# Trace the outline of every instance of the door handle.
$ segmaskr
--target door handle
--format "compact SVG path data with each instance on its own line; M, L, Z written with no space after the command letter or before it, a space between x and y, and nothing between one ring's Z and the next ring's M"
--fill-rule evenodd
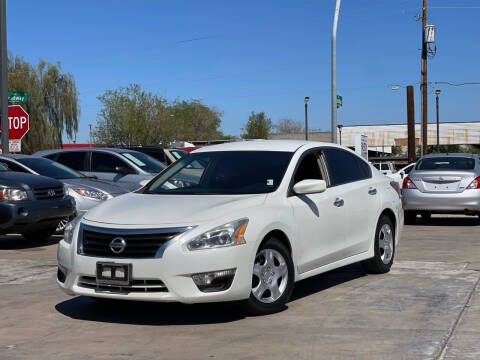
M371 188L368 190L368 194L373 195L375 195L377 193L377 189L375 188Z
M344 204L344 200L341 198L337 197L334 203L334 206L338 207L342 207Z

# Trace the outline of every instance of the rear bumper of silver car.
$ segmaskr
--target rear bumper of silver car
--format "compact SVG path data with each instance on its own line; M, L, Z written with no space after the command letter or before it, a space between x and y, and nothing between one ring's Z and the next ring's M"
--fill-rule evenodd
M402 189L402 198L404 210L420 210L438 212L480 212L480 189L469 189L465 190L461 193L423 193L416 189Z

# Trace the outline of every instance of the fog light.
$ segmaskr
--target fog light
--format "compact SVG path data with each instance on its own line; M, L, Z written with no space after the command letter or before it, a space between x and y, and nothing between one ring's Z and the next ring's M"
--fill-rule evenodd
M59 265L57 271L57 278L59 282L64 283L66 279L67 274L67 270Z
M209 292L222 291L226 290L231 286L236 270L237 269L227 269L218 271L194 274L191 276L200 291L205 292Z

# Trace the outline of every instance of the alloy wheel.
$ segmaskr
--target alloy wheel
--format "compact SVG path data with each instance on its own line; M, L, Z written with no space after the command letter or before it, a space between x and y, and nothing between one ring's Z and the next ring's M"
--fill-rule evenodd
M279 299L284 294L288 281L288 266L283 256L276 250L267 248L260 251L256 256L253 270L252 289L252 293L257 300L263 303L272 303Z
M393 244L394 238L392 229L389 224L383 224L380 230L379 235L379 239L378 244L379 242L380 257L384 264L389 264L393 256L394 242Z

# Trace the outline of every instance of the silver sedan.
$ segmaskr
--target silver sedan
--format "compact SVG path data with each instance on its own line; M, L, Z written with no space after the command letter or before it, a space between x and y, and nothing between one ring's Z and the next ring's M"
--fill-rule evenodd
M432 213L460 213L468 215L480 215L480 160L477 154L458 154L432 154L422 157L403 182L402 190L403 200L403 207L405 211L405 223L411 223L415 221L417 214L421 214L424 219L428 220Z

